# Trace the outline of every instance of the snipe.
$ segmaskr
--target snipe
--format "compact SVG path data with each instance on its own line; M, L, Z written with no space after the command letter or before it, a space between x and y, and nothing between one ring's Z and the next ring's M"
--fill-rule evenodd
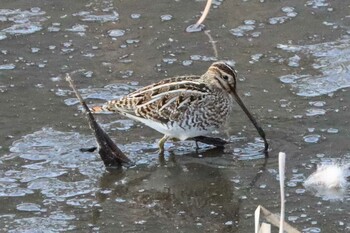
M113 100L109 101L102 106L93 107L92 111L96 113L101 111L118 112L133 120L139 121L165 135L159 142L159 147L161 154L164 150L164 143L170 138L185 140L189 138L206 135L224 125L234 106L235 100L246 114L257 130L260 136L263 138L266 152L268 147L264 131L258 124L255 119L247 109L236 91L236 72L231 66L224 62L215 62L209 68L206 73L200 76L191 75L169 78L142 88L118 100Z

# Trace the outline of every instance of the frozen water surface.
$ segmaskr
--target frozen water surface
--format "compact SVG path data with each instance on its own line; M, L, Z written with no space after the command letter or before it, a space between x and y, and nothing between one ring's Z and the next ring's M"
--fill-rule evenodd
M97 99L106 101L114 99L118 99L134 91L139 87L135 86L126 84L121 84L115 83L106 86L103 88L95 88L81 89L79 90L81 94L84 99ZM55 95L63 96L67 96L68 94L72 94L72 90L58 90ZM69 98L71 99L66 99L65 102L68 105L70 105L78 103L78 100L75 98Z
M204 24L196 25L198 24L191 24L193 25L189 25L186 29L186 32L192 33L195 32L199 32L204 30L205 26Z
M142 16L140 15L142 14L135 13L131 14L130 18L131 17L133 19L138 19Z
M23 139L16 141L10 149L12 153L8 156L14 159L18 156L24 158L27 162L21 171L11 170L5 173L7 180L1 179L0 193L2 197L21 196L31 194L35 191L39 191L44 197L39 204L29 203L23 203L16 206L19 211L32 212L47 212L52 213L46 223L53 231L56 219L61 223L75 219L75 216L64 212L58 214L54 211L48 210L44 210L41 205L45 206L45 203L49 201L59 209L59 203L55 202L58 200L62 201L95 192L97 190L94 186L92 181L97 179L100 175L99 170L103 169L100 163L95 163L96 159L95 155L85 154L80 152L76 145L77 140L81 140L82 146L84 143L88 146L95 144L92 138L81 137L80 134L59 132L52 129L42 129L42 130L26 136ZM18 219L14 222L9 230L14 230L31 229L38 226L33 224L37 224L40 219L32 218ZM80 177L78 174L66 181L61 180L74 168L80 170ZM16 184L21 185L23 195L18 195L19 189ZM62 226L62 231L68 224L68 222ZM81 166L82 159L85 165Z
M160 17L162 22L163 21L169 21L174 17L172 15L168 14L164 15L161 15Z
M124 35L125 34L125 30L116 29L108 31L109 36L112 37L120 37Z
M286 14L283 16L281 16L269 18L268 22L273 25L276 24L282 24L286 22L286 21L291 19L297 16L297 12L296 14L295 9L296 8L287 6L282 8L281 7L281 11Z
M36 32L42 30L42 25L41 27L42 22L47 20L46 12L37 7L34 7L29 10L25 10L17 9L14 10L10 9L0 9L0 21L6 21L11 23L9 27L2 29L3 33L11 35L22 35L31 34Z
M31 34L41 30L43 28L39 25L33 24L29 24L29 23L27 24L17 24L5 29L3 29L3 32L14 35L20 35Z
M18 185L22 186L23 195L31 194L34 192L40 192L44 199L36 199L37 203L22 203L17 205L16 209L21 212L38 212L50 216L46 223L50 229L55 230L55 221L59 220L62 225L59 226L61 230L74 229L74 220L79 217L70 211L66 212L60 207L62 202L67 202L67 204L81 208L87 208L96 205L94 195L99 189L97 183L103 173L103 166L101 161L97 158L95 154L83 153L79 151L79 147L83 146L87 147L95 144L91 136L87 137L77 133L61 132L50 128L46 128L31 134L27 135L13 144L10 149L11 151L6 162L20 157L26 160L26 164L19 170L10 170L5 173L6 179L0 180L1 185L0 192L4 196L10 197L15 195L18 190ZM144 165L148 164L154 166L157 156L143 152L151 149L155 151L156 147L151 144L141 142L124 145L120 145L122 150L126 151L137 164ZM33 229L38 226L36 224L40 219L40 215L32 218L19 218L12 224L8 230L14 230ZM183 150L193 150L192 144L184 144L182 150L180 146L174 153L181 154ZM118 197L114 200L118 203L126 203L125 198ZM76 170L74 177L69 177L69 173L74 172L72 171ZM143 193L145 189L138 189L137 193ZM149 160L145 163L141 161L147 158ZM102 192L107 196L111 192Z
M327 0L310 0L306 2L306 5L311 7L314 8L318 8L325 7L329 6L329 4Z
M317 70L321 74L315 75L304 74L296 75L289 75L281 76L280 80L285 83L289 83L295 91L297 95L304 96L318 96L331 93L343 88L350 87L350 45L349 47L350 39L347 36L334 42L329 42L311 45L300 46L288 45L279 45L278 47L287 51L303 53L304 54L314 56L315 61L312 65L313 68Z
M106 14L96 15L90 12L82 11L84 12L79 12L72 15L80 17L81 20L87 22L101 22L103 23L112 21L116 21L119 19L119 15L116 11L112 11L111 14Z
M140 1L136 4L130 1L64 1L38 5L32 1L19 1L2 0L0 10L0 96L0 232L116 232L209 232L252 232L253 212L260 203L275 213L278 200L277 154L281 150L287 152L286 217L289 222L302 232L349 232L349 188L341 195L328 198L303 186L306 179L317 170L317 165L337 160L341 165L350 159L348 144L349 138L349 52L348 3L342 0L264 1L214 1L207 19L198 28L190 27L200 16L206 1L172 1L156 4L150 0ZM128 169L106 169L97 153L82 153L79 148L92 148L96 143L79 104L64 78L65 73L70 73L87 104L92 106L121 97L139 88L172 76L191 74L203 74L211 63L218 60L225 60L237 69L237 93L265 132L270 145L269 158L264 160L263 144L254 127L237 104L233 104L233 112L224 128L212 134L225 139L230 142L222 149L200 143L198 150L194 141L179 142L170 140L165 144L166 150L163 158L157 155L158 141L162 135L138 122L126 118L118 114L96 114L96 119L116 143L137 165Z
M236 28L230 30L231 34L237 37L242 37L246 35L246 33L247 33L254 30L255 28L254 24L247 24L245 25L241 25Z
M7 38L6 34L4 32L0 32L0 40L3 40Z
M17 210L22 211L37 212L42 211L40 207L41 206L33 203L22 203L16 206Z
M66 31L75 32L79 35L82 36L84 36L87 28L89 27L87 25L77 24L71 27L72 28L67 28Z
M320 139L321 136L317 134L310 134L312 135L308 135L304 136L304 141L308 143L318 143Z
M11 64L13 63L9 64L6 64L0 65L0 70L10 70L15 69L16 65L15 67L15 64Z

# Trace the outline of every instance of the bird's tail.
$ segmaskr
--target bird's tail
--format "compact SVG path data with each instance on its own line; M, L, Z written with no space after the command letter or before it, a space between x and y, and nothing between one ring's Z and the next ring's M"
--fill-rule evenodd
M93 113L98 113L107 112L111 112L111 111L108 106L109 105L103 105L101 106L94 106L90 108L90 111Z
M90 108L90 111L93 113L106 113L119 112L123 112L124 110L123 108L119 108L118 105L119 101L117 100L111 100L99 106L94 106Z

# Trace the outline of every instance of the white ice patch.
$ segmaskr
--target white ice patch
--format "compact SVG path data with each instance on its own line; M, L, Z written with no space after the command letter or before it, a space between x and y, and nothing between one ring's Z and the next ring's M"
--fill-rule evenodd
M136 90L136 89L140 87L136 85L131 85L119 83L115 83L106 86L102 88L95 88L79 89L79 91L84 99L97 99L105 101L108 101L114 99L118 99ZM58 96L67 96L72 93L72 91L67 89L63 90L64 89L59 89L54 93ZM69 106L74 105L79 103L78 99L72 96L71 97L73 98L69 98L64 100L65 104Z
M316 75L302 74L289 74L280 77L281 82L291 85L293 90L297 95L310 97L319 96L335 92L340 89L350 87L350 38L348 36L333 42L327 42L318 44L301 46L293 45L285 45L279 44L277 47L288 52L303 53L307 56L311 55L315 57L315 63L312 65L314 69L318 70L320 74Z
M118 20L119 18L119 14L115 11L113 11L109 14L103 14L95 15L88 11L80 11L82 12L74 13L73 16L77 16L80 17L81 21L90 22L99 22L103 23L108 22L113 22Z
M13 35L25 35L34 33L38 31L42 30L41 23L47 20L46 12L41 10L39 7L34 7L29 10L25 10L17 9L13 10L9 9L0 9L0 21L6 22L10 22L12 25L0 31L0 40L7 38L6 34Z

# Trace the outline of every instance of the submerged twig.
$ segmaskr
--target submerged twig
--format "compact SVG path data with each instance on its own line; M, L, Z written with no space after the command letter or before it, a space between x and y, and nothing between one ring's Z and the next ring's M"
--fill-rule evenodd
M216 41L214 41L210 33L210 30L207 30L203 32L208 36L209 40L209 43L211 43L214 53L215 58L218 58L218 51L216 45Z
M122 165L131 165L132 162L117 146L99 125L96 121L93 115L83 99L75 87L74 83L69 74L66 74L66 79L69 83L80 103L86 112L90 128L93 130L95 137L99 147L99 151L98 152L106 167L119 167Z
M203 11L201 16L198 21L194 24L190 25L186 28L186 32L199 32L204 30L205 26L202 24L203 22L206 18L210 10L210 8L212 4L212 0L207 0L207 2L204 11ZM210 34L210 30L203 31L208 37L213 49L215 58L218 58L218 51L216 45L216 40L215 42Z

